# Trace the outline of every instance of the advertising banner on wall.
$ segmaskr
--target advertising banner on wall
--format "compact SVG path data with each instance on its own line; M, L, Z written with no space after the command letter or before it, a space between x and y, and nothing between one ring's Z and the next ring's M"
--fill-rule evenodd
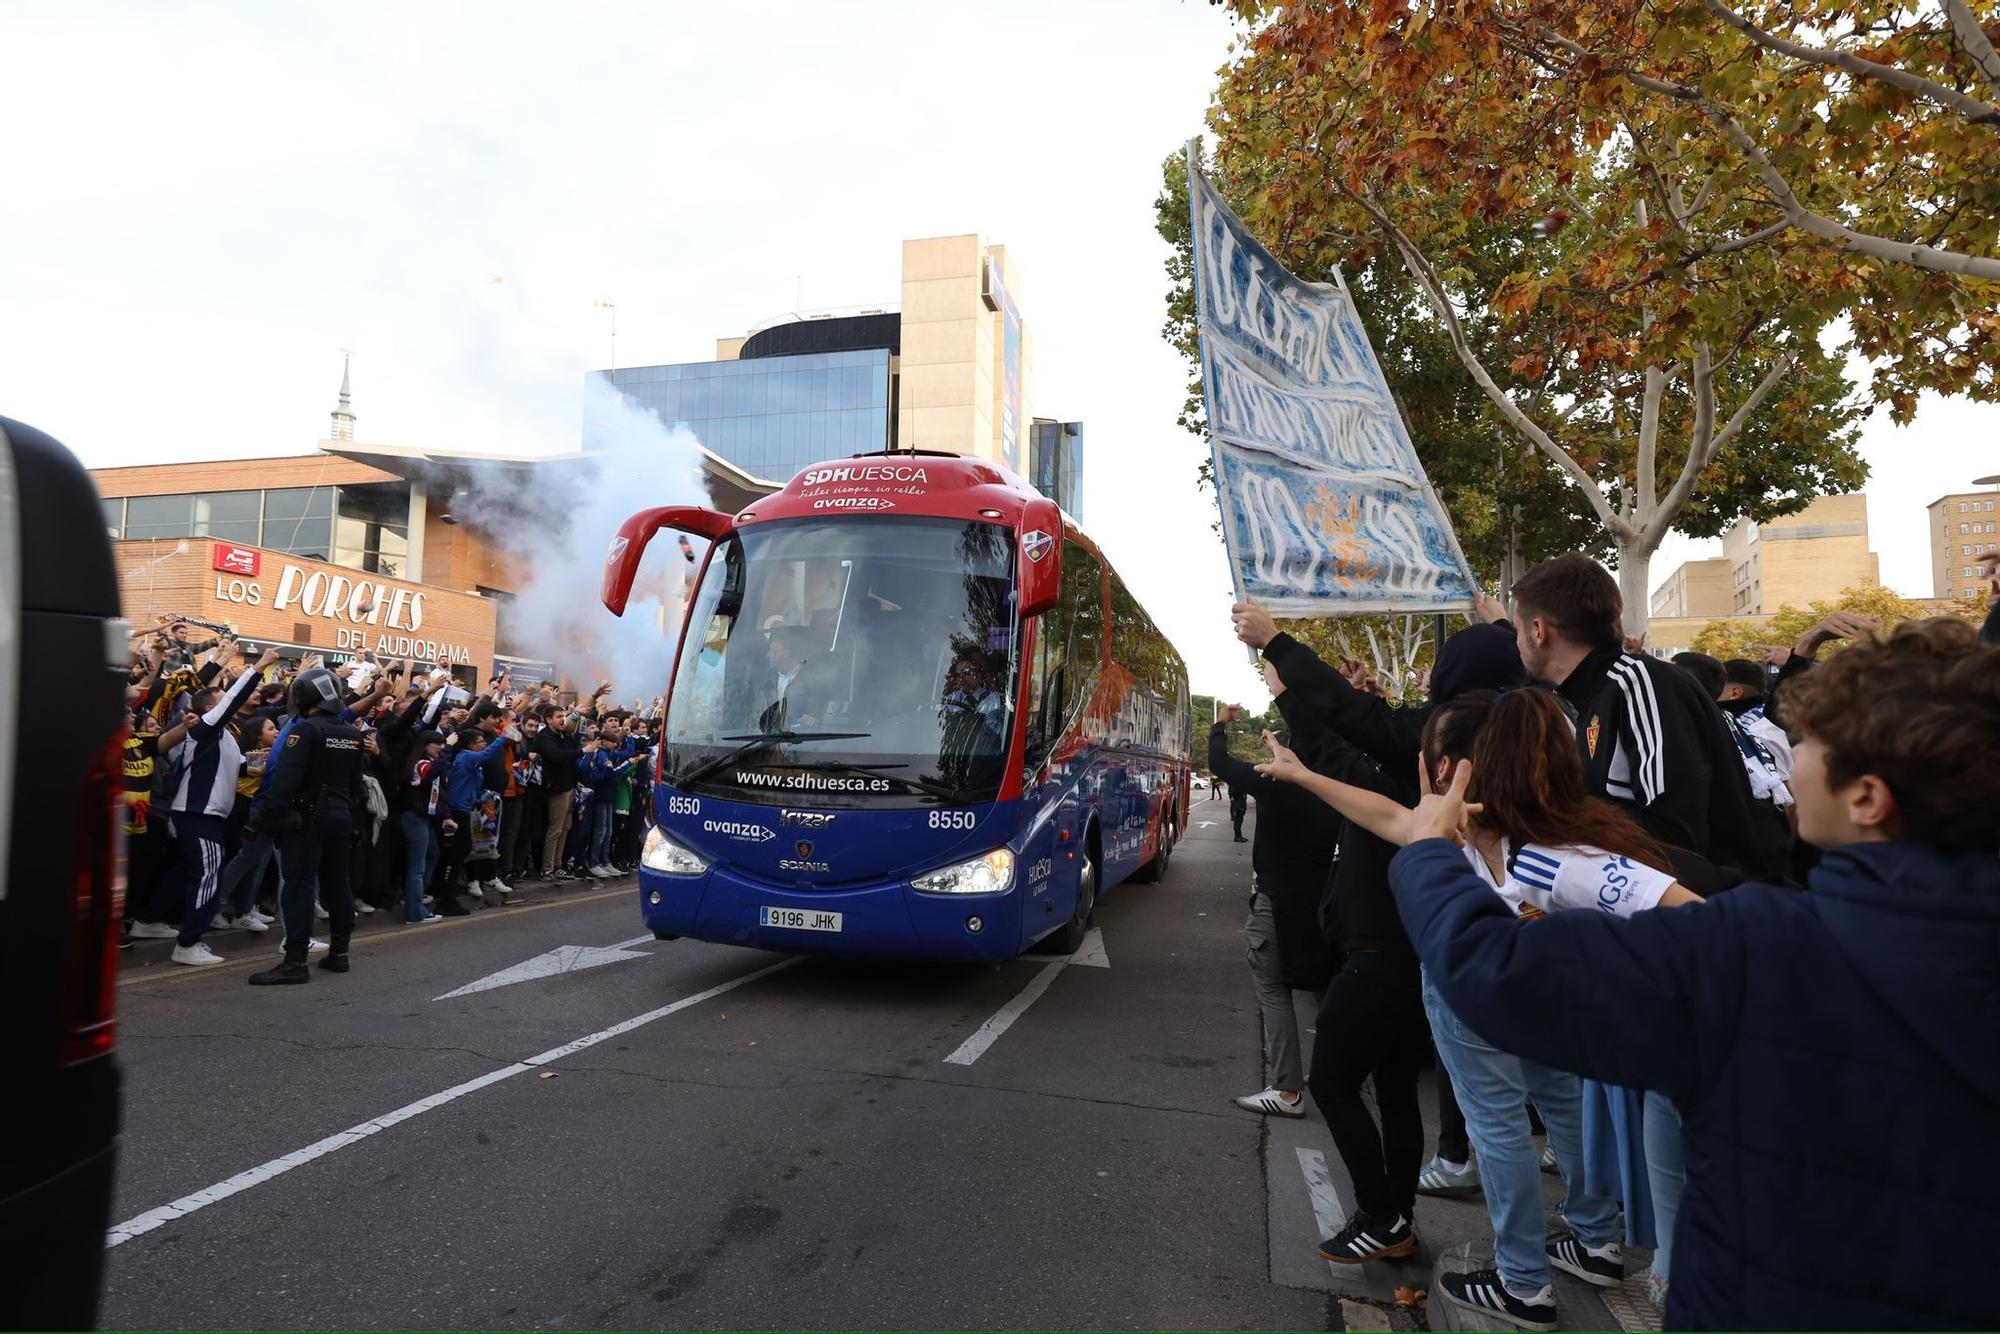
M1441 506L1426 477L1344 283L1305 283L1288 272L1258 243L1200 173L1192 143L1188 158L1194 270L1206 410L1223 528L1239 593L1278 615L1321 616L1353 613L1468 610L1477 587Z

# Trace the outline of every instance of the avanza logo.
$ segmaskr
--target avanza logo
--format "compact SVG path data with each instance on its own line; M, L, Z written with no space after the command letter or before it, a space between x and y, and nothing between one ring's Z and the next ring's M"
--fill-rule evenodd
M770 828L760 825L730 821L704 820L703 825L704 832L724 835L742 841L761 843L770 841L777 836Z
M803 488L842 482L888 482L914 484L928 484L928 475L924 466L882 464L870 464L811 469L801 475L800 484Z

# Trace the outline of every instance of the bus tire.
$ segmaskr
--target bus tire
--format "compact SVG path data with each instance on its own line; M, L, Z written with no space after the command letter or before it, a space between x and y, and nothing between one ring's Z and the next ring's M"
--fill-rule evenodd
M1098 879L1097 859L1093 852L1086 851L1084 863L1079 873L1077 904L1071 919L1050 937L1055 952L1065 954L1073 953L1082 947L1088 932L1096 903Z
M1169 816L1163 822L1159 842L1154 856L1134 874L1133 879L1143 883L1156 883L1164 880L1169 869L1172 850L1178 836L1177 823Z

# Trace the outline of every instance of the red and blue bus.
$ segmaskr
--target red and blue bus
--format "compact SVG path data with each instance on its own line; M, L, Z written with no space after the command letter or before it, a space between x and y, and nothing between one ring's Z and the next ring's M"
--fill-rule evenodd
M655 820L638 873L643 918L655 934L797 951L940 959L1005 960L1044 940L1064 952L1080 948L1100 894L1122 881L1164 876L1188 812L1191 743L1185 665L1095 547L1053 503L1001 467L953 454L893 452L823 462L733 516L691 506L650 509L629 518L610 547L603 601L621 615L647 541L664 526L698 534L711 542L688 601L656 761Z

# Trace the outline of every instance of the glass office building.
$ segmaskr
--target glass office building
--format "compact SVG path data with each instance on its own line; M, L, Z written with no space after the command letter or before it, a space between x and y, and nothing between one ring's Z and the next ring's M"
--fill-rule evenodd
M620 392L670 425L684 424L708 450L754 476L784 482L808 465L824 459L886 449L891 443L891 351L885 347L621 369L614 373L592 372L593 378L612 381Z
M263 547L390 577L402 577L408 556L409 483L250 489L105 498L101 501L108 534L115 539L163 539L201 537Z
M1037 490L1056 501L1072 519L1082 522L1081 479L1083 463L1083 423L1037 419L1032 423L1030 439L1030 482Z

